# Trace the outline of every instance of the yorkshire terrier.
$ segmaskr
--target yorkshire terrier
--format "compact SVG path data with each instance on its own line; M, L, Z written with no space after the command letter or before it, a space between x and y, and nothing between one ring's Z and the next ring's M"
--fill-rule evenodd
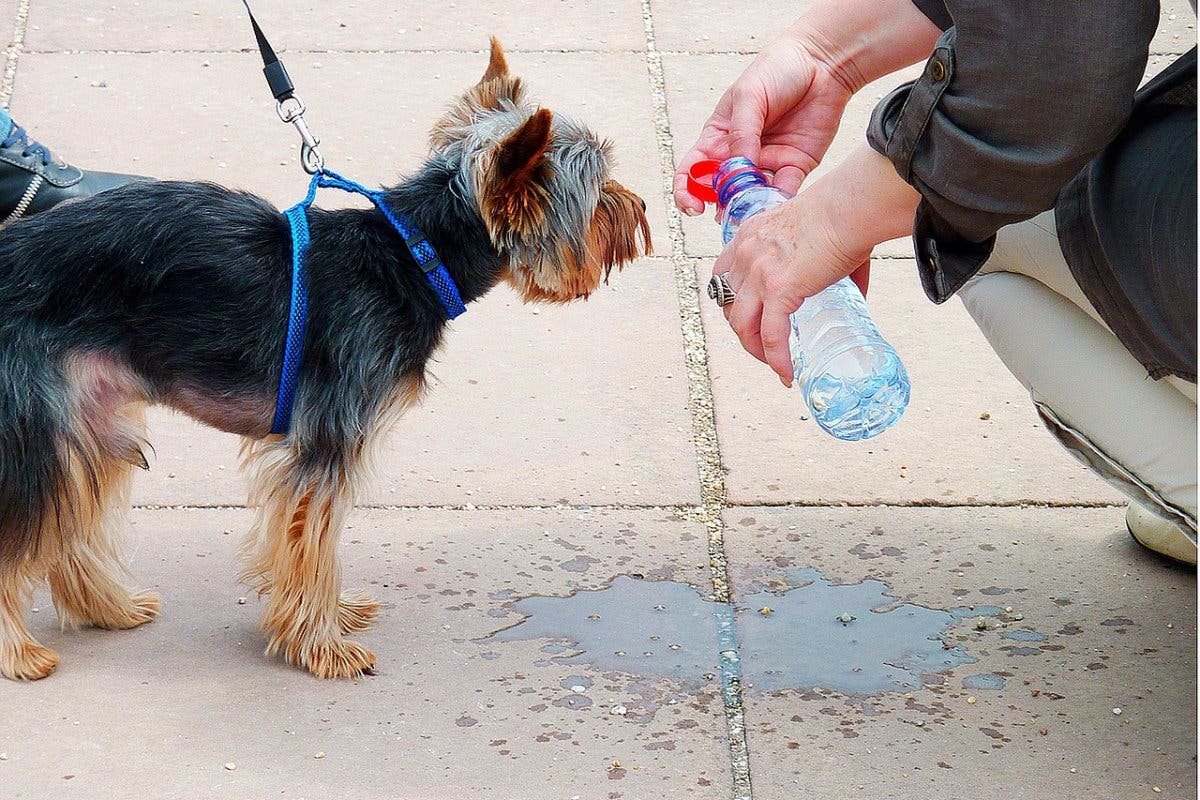
M161 609L156 593L126 588L117 541L126 524L131 470L146 467L144 407L164 404L220 430L241 435L257 517L244 549L245 577L266 599L262 622L268 650L322 678L353 677L372 671L377 657L345 636L372 625L380 604L357 592L342 592L337 540L378 441L400 414L423 396L427 362L440 343L448 316L431 285L380 210L310 210L311 244L306 257L310 313L290 430L284 438L269 438L279 385L291 289L292 243L286 218L264 199L206 183L137 182L21 220L0 234L0 674L12 679L39 680L55 670L60 657L33 638L23 621L35 587L46 580L63 624L126 630L153 620ZM651 250L643 200L611 178L610 146L577 122L530 102L520 79L510 75L502 48L494 39L487 71L433 127L430 158L416 174L386 192L386 206L405 213L424 231L468 303L505 281L529 301L560 303L587 297L612 270Z

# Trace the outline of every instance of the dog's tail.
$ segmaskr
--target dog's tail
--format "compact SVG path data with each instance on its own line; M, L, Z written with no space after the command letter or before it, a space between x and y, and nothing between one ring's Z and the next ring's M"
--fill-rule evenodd
M71 407L67 381L58 362L36 345L0 342L0 572L43 558L62 546L64 536L75 534L73 518L87 503L86 493L98 497L99 487L93 463L83 442L72 432Z

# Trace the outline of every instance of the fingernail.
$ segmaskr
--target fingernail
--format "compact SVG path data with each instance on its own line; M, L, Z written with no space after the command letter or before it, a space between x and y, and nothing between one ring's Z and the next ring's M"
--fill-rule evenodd
M693 207L684 207L683 211L686 215L690 217L695 217L700 215L704 212L702 210L698 210Z

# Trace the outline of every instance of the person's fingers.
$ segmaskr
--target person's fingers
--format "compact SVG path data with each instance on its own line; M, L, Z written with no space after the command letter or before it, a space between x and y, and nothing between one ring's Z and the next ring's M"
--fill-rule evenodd
M768 301L762 310L760 326L760 339L765 361L777 374L784 385L790 388L793 382L793 366L789 346L790 326L789 313L777 303Z
M762 300L758 292L752 287L743 287L743 291L739 293L734 303L727 307L728 311L727 318L743 347L749 354L761 361L765 361L760 333L763 307Z
M736 293L740 280L737 284L732 277L732 270L736 263L736 249L732 244L723 249L715 261L712 270L712 276L726 276L730 286ZM730 312L732 308L732 304L721 306L721 310L727 321L730 319Z
M674 202L679 209L690 216L694 216L704 213L705 203L691 194L688 189L688 181L689 171L695 163L703 159L712 157L706 144L712 135L710 131L710 126L706 125L699 140L682 158L677 166L672 185Z
M718 276L732 273L736 263L736 246L732 243L723 249L714 262L712 272L713 276ZM736 290L736 286L731 282L731 286Z
M775 172L773 184L782 191L792 195L797 193L806 175L804 171L794 166L789 165L782 166Z
M767 111L764 103L749 92L735 88L731 96L732 104L730 116L729 149L731 156L743 156L754 162L758 163L761 147L761 138Z
M857 286L865 298L867 295L869 284L871 262L868 260L854 270L850 277Z
M702 214L706 204L691 194L688 189L688 175L686 169L676 173L673 180L673 196L676 206L680 211L689 216L697 216Z

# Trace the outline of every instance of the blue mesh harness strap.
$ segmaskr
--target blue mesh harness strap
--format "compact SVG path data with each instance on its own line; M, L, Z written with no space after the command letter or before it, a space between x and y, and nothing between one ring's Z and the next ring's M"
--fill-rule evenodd
M306 198L283 213L291 229L293 260L291 297L285 347L276 407L271 434L285 435L289 431L302 358L308 306L308 294L304 260L310 241L307 211L314 201L318 188L329 187L361 195L369 199L384 216L402 239L436 293L450 319L455 319L467 310L453 279L432 245L413 221L406 215L390 208L385 201L386 193L380 190L372 190L328 170L322 170L314 174Z
M309 228L307 218L307 203L300 203L284 211L291 229L293 260L291 296L282 369L272 430L272 434L286 434L289 429L303 351L303 345L307 316L307 282L304 273L304 257L310 241Z

